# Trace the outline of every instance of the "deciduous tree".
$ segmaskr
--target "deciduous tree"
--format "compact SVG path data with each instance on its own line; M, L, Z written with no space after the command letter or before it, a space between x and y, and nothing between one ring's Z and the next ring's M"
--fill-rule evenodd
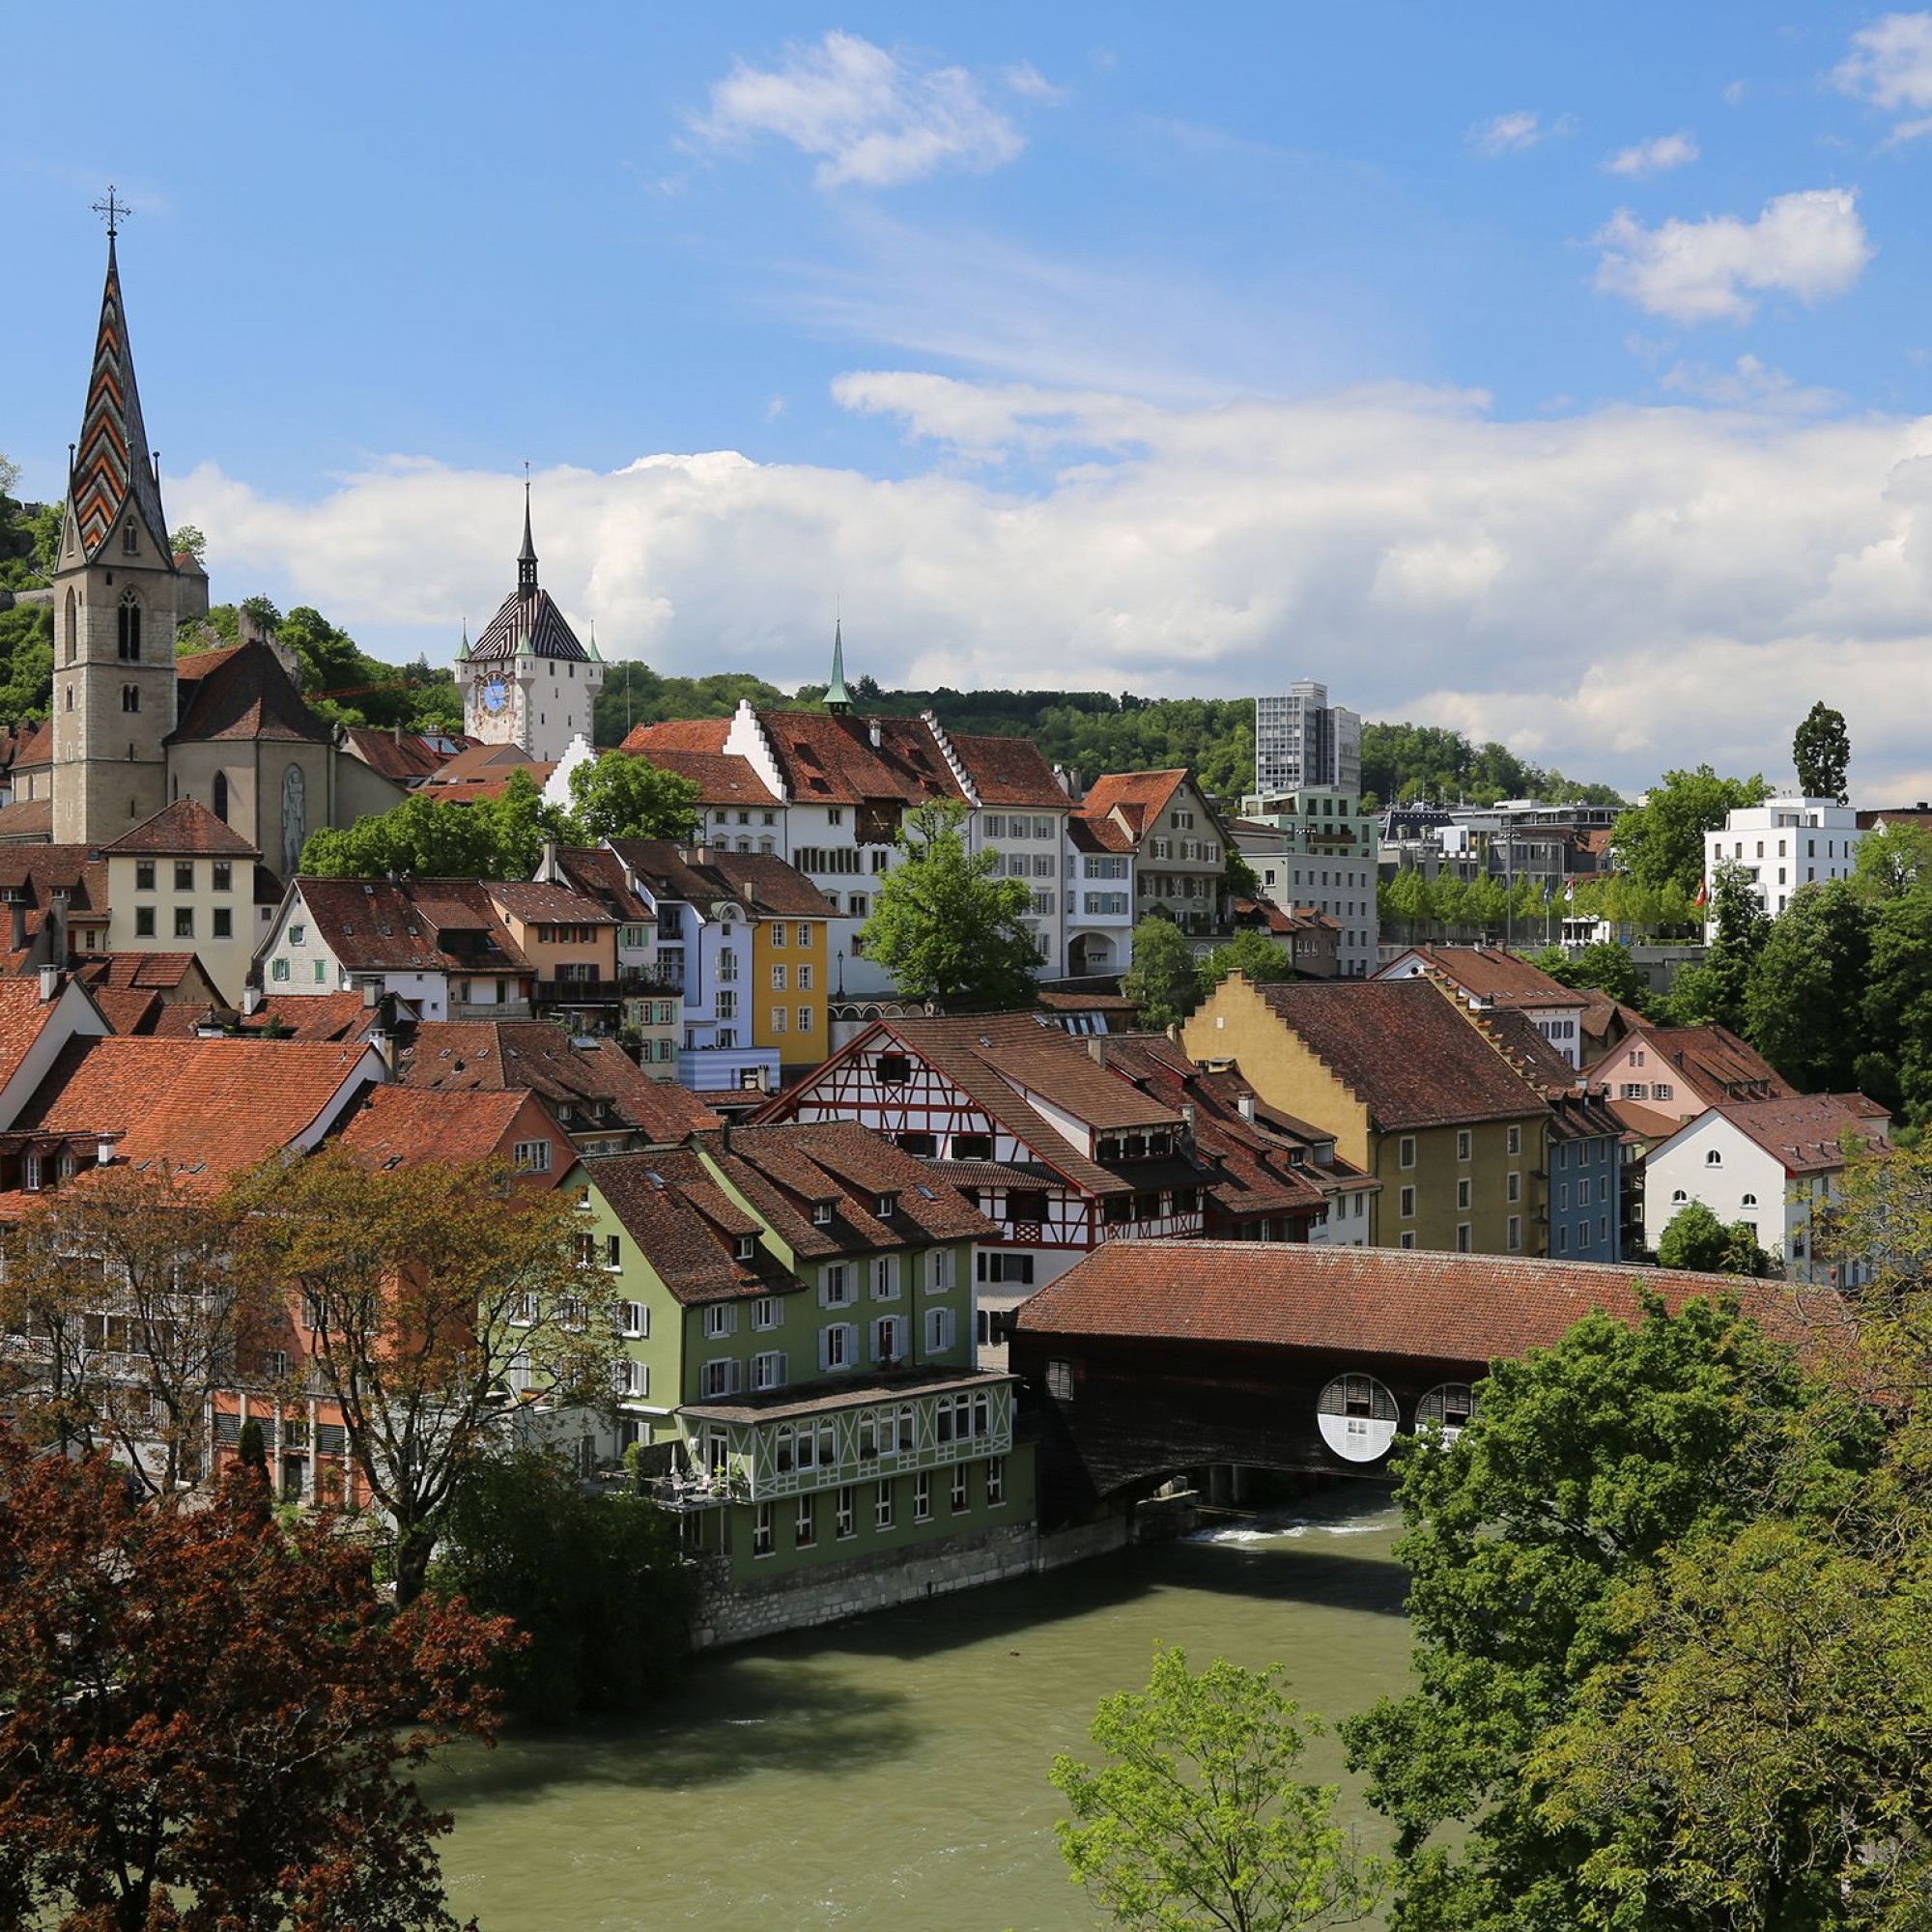
M37 1457L14 1437L0 1442L0 1923L67 1932L226 1932L243 1926L291 1926L301 1932L452 1932L433 1841L448 1828L397 1775L456 1735L491 1736L496 1722L486 1676L511 1633L456 1603L425 1603L396 1617L371 1584L366 1550L323 1518L277 1525L258 1474L239 1471L208 1508L133 1503L122 1472L103 1458Z
M1141 920L1133 932L1130 967L1122 980L1122 993L1135 1003L1143 1027L1163 1032L1181 1023L1201 1002L1203 991L1199 962L1192 947L1173 920L1153 913Z
M463 805L438 804L418 792L385 812L364 817L349 828L324 828L310 836L301 857L302 871L323 877L380 877L391 872L420 877L527 879L540 864L546 839L571 837L568 816L545 805L533 781L525 770L514 770L498 797Z
M483 1451L524 1381L561 1406L609 1401L618 1344L602 1274L578 1268L572 1205L554 1192L523 1193L502 1166L419 1165L373 1171L337 1149L288 1165L272 1162L242 1182L239 1197L247 1210L240 1265L298 1294L314 1370L342 1413L351 1459L392 1529L398 1600L409 1604L420 1593L460 1472Z
M611 750L574 769L569 779L576 837L592 843L608 838L646 838L689 841L696 833L699 787L690 780L653 765L645 758Z
M1720 777L1706 763L1690 771L1669 771L1646 796L1642 804L1621 813L1613 830L1613 846L1620 864L1637 882L1659 890L1671 886L1687 895L1694 893L1705 872L1704 834L1721 827L1729 811L1763 802L1771 789L1760 774L1745 780Z
M1772 1264L1749 1226L1742 1221L1725 1227L1706 1203L1692 1200L1680 1208L1665 1226L1658 1244L1658 1261L1662 1266L1703 1272L1720 1272L1761 1277L1772 1271Z
M1871 903L1853 881L1837 880L1800 886L1768 932L1747 978L1743 1031L1763 1055L1801 1092L1849 1091L1857 1087L1859 1060L1868 1045L1860 993L1868 983L1871 957L1872 915Z
M1354 1921L1372 1910L1386 1881L1380 1861L1364 1857L1333 1816L1336 1788L1302 1782L1295 1776L1310 1738L1324 1727L1285 1694L1281 1664L1257 1673L1219 1660L1196 1675L1179 1647L1157 1650L1147 1689L1102 1699L1091 1734L1109 1759L1096 1769L1065 1753L1056 1757L1050 1777L1074 1813L1055 1829L1069 1870L1119 1925L1144 1932L1274 1932Z
M1680 970L1672 983L1669 996L1670 1018L1677 1025L1719 1024L1743 1036L1747 1026L1747 993L1753 966L1769 936L1771 923L1763 911L1747 871L1729 863L1719 866L1711 884L1710 908L1716 930L1703 963Z
M1296 973L1289 951L1264 933L1249 929L1210 951L1200 963L1199 976L1203 994L1220 984L1232 971L1239 970L1254 984L1292 980Z
M986 850L969 851L964 838L964 808L944 804L923 806L911 812L895 841L905 857L880 883L862 938L867 956L888 973L905 996L981 1008L1009 1008L1032 1004L1040 953L1037 940L1025 922L1033 895L1024 880L997 876L998 855Z

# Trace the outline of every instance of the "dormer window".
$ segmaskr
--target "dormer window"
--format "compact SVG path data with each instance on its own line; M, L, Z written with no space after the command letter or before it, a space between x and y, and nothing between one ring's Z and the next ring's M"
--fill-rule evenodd
M830 1226L834 1217L834 1205L828 1201L820 1201L812 1203L811 1215L812 1225L816 1227Z
M740 1235L734 1238L734 1258L742 1263L753 1260L757 1251L757 1241L755 1236Z
M893 1194L882 1194L877 1197L876 1209L877 1217L881 1219L893 1218L896 1210L896 1196Z
M40 1153L28 1152L22 1158L22 1187L26 1192L40 1192L43 1184L43 1162Z

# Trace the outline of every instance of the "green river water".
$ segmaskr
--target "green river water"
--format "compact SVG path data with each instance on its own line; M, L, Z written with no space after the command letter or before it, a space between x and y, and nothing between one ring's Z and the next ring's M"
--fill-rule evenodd
M642 1722L554 1737L520 1737L448 1757L425 1782L426 1797L457 1815L442 1854L452 1908L489 1932L608 1932L678 1927L863 1928L865 1932L1085 1932L1097 1918L1065 1872L1051 1833L1061 1803L1044 1776L1055 1751L1089 1752L1088 1724L1102 1693L1144 1683L1155 1641L1182 1644L1197 1666L1218 1655L1254 1667L1280 1659L1305 1707L1340 1718L1405 1681L1408 1644L1400 1571L1390 1557L1397 1518L1383 1489L1353 1486L1186 1540L834 1628L779 1638L695 1662L677 1694ZM1343 1782L1345 1813L1378 1843L1327 1738L1309 1758L1308 1775Z

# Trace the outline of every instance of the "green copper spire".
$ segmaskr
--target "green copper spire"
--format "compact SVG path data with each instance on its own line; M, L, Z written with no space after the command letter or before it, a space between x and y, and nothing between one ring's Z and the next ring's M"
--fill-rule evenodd
M456 658L457 664L468 663L469 656L469 642L467 633L467 617L463 624L462 634Z
M839 715L849 714L852 708L852 699L845 684L842 658L842 619L835 619L835 640L831 682L825 696L825 705L828 712Z

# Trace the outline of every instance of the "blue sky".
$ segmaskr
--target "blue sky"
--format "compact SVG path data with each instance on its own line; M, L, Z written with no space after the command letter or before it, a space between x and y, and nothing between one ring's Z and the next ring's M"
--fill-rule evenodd
M0 442L35 492L58 491L81 399L101 249L89 203L110 178L135 205L122 254L144 401L174 513L207 528L216 593L316 603L375 648L442 656L508 589L522 462L535 469L546 580L606 650L681 670L745 666L787 684L817 672L838 600L859 667L886 679L1242 693L1314 673L1371 714L1448 722L1628 785L1691 756L1778 772L1795 720L1822 694L1851 713L1859 780L1932 790L1932 750L1915 742L1932 618L1932 320L1927 317L1932 15L1844 7L1130 7L705 10L577 5L547 20L527 8L95 9L84 27L44 7L10 18L10 65L72 75L83 59L129 75L140 113L72 112L73 88L16 89L0 138L13 258L36 264L33 298L0 313Z

